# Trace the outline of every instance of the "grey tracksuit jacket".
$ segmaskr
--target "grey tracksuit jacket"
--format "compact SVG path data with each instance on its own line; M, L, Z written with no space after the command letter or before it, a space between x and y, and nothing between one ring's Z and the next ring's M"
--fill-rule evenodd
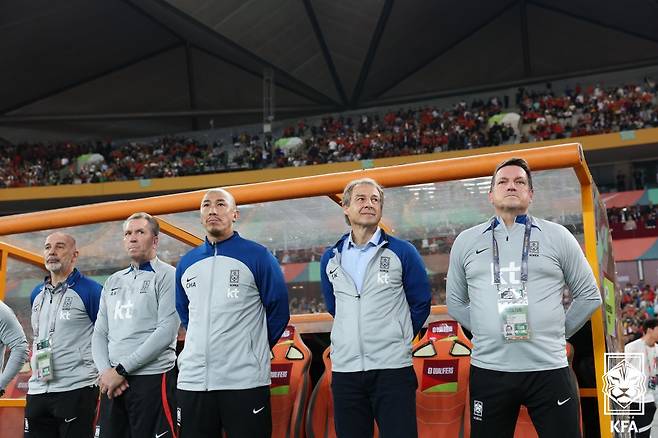
M492 220L463 231L452 246L447 283L447 299L448 313L473 333L473 349L471 363L480 368L499 371L539 371L567 367L565 339L574 334L601 305L602 301L593 273L578 243L571 233L561 225L533 217L529 246L527 291L529 303L528 312L530 340L505 343L497 306L497 291L493 281L492 233L494 231L500 254L501 286L520 287L521 256L527 215L521 215L509 229L497 218L492 232ZM573 300L566 313L562 304L563 290L566 286L570 289Z
M106 280L102 293L100 307L94 330L92 349L94 360L99 371L121 364L130 375L144 375L161 374L173 368L176 360L175 351L179 320L175 307L175 268L163 262L156 258L137 267L130 267L115 273Z
M88 278L75 269L62 284L55 286L51 285L48 279L34 289L31 295L32 315L31 319L34 336L31 364L33 372L28 384L28 394L34 395L43 393L68 391L94 385L97 377L97 371L92 358L91 343L92 333L98 310L102 286L96 282ZM53 371L54 378L47 382L37 381L36 360L37 343L49 338L52 347Z

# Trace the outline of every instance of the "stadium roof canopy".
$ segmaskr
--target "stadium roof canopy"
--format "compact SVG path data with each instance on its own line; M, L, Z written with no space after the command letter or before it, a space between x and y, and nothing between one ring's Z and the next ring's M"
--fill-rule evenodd
M27 2L3 2L0 6L0 52L3 56L0 80L0 138L9 126L54 134L109 136L137 136L204 128L212 118L216 127L262 121L264 71L270 68L274 75L277 118L301 116L503 87L540 80L658 64L658 3L654 0L605 1L595 0L240 0L35 0Z

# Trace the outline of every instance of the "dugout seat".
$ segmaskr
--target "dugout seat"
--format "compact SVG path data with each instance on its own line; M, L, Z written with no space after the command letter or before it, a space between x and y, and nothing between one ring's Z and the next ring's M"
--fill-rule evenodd
M309 402L306 419L306 434L307 438L336 438L336 436L333 419L333 401L331 393L331 373L330 348L326 348L322 356L325 369L317 383L313 391Z
M307 404L310 396L311 384L309 371L312 357L311 353L293 326L287 326L283 334L272 350L271 371L272 371L270 391L271 395L272 423L272 438L304 438L305 434L304 425Z
M22 438L24 434L24 407L4 407L0 409L0 438ZM18 375L7 385L3 399L9 399L13 398L20 399L24 399L26 395L28 387L28 381L31 376L30 360L26 361Z
M449 320L429 322L426 333L414 346L412 350L414 368L418 381L418 388L416 396L416 410L419 438L451 438L466 437L470 435L470 425L468 411L468 387L471 349L472 345L457 322Z

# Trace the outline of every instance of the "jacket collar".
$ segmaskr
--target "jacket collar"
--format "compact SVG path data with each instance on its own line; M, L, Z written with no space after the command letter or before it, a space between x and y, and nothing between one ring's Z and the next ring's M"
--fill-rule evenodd
M133 272L135 270L152 272L156 272L155 271L153 267L153 263L157 261L157 256L153 259L142 263L138 266L131 264L126 274Z
M214 254L215 248L222 245L226 244L240 237L237 231L234 231L232 236L227 239L220 242L215 243L211 243L208 239L207 235L204 242L204 253L209 254Z
M67 285L67 287L73 287L77 282L80 278L82 274L79 272L77 268L74 268L74 269L69 275L65 281ZM44 285L54 287L57 285L52 285L50 276L46 276L44 280Z
M493 225L495 229L501 222L498 216L488 219L489 226L482 232L485 233L491 230ZM518 215L515 219L515 223L526 225L527 220L531 218L527 213L522 215ZM533 220L532 227L541 230L539 226Z

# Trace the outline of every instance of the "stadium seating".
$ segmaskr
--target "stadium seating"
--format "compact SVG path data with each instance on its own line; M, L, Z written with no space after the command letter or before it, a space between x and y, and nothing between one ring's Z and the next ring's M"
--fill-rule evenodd
M304 419L310 394L311 384L309 372L312 357L309 349L303 342L300 336L293 326L288 326L280 339L272 350L272 360L271 364L272 376L271 380L272 438L301 438L305 437Z

